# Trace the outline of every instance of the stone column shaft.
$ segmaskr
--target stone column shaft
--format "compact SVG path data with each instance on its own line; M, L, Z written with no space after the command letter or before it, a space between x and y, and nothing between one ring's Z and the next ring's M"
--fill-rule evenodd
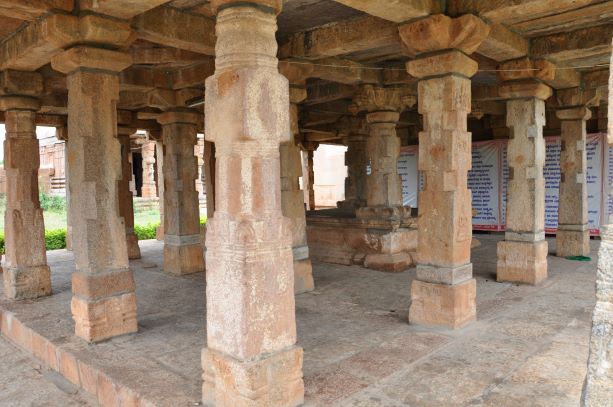
M216 197L215 216L207 226L207 346L201 354L204 372L203 401L206 406L259 406L278 407L297 406L303 404L302 349L296 346L294 287L292 260L292 235L289 219L282 216L280 176L280 143L289 141L290 133L288 80L277 72L276 13L280 12L281 1L258 0L247 3L240 1L214 0L212 6L217 15L216 74L206 80L205 133L207 140L216 143Z
M194 153L194 147L197 142L197 125L199 117L195 112L178 110L163 113L158 119L162 127L162 133L164 148L164 165L163 169L164 183L164 270L169 273L181 275L204 271L205 267L202 247L200 237L199 214L199 201L195 183L198 175L197 159Z
M561 178L559 196L558 221L558 229L556 237L556 254L561 257L582 255L586 257L590 253L589 239L586 173L587 169L586 144L586 122L591 116L590 110L584 107L558 110L557 115L561 122L561 151L560 162Z
M36 113L41 103L36 99L24 97L2 97L0 101L0 110L5 110L6 138L4 142L4 164L6 175L5 249L5 257L3 267L3 278L6 297L10 299L31 299L51 294L51 285L50 270L47 264L44 233L45 233L43 214L39 201L38 170L40 165L39 144L36 135Z
M73 228L73 247L76 271L72 276L72 286L73 296L71 305L76 335L89 341L97 341L137 331L137 307L133 274L129 267L125 233L125 223L119 211L119 186L123 179L121 157L121 147L117 137L116 105L119 98L119 81L117 73L131 65L130 55L99 48L75 47L52 58L52 68L67 74L68 100L68 127L69 139L68 148L69 182Z
M308 148L307 153L307 167L308 171L307 178L307 188L308 196L309 210L315 210L316 206L314 186L315 182L314 169L314 150Z
M366 192L367 188L366 183L367 176L366 169L369 162L368 156L367 137L357 134L348 136L347 143L348 150L345 154L345 164L347 167L347 176L345 180L345 201L349 206L356 207L364 206L366 202Z
M157 192L155 180L155 168L156 162L155 157L156 141L148 141L142 144L142 162L143 172L142 195L143 198L154 198L157 196Z
M466 15L453 19L444 15L434 15L427 18L401 27L400 34L406 46L419 56L407 64L408 72L419 79L418 90L418 110L423 116L423 131L419 133L419 169L425 174L425 189L419 193L418 250L417 279L413 281L411 289L412 302L409 313L409 322L428 325L438 325L457 328L476 320L476 282L472 275L472 265L470 255L472 236L471 192L468 188L467 174L471 167L471 134L467 130L467 116L471 109L471 77L477 72L478 64L469 57L487 36L490 28L474 15Z
M121 154L122 178L119 182L119 200L120 216L124 219L127 250L129 259L141 259L141 254L134 228L134 217L133 194L130 188L133 174L132 164L130 158L130 135L137 131L134 129L128 129L127 134L121 134L121 128L118 137L121 147Z
M215 154L215 144L210 142L206 141L204 143L204 172L206 192L207 202L207 218L213 218L215 209L215 169L216 165Z
M156 231L156 240L164 240L164 198L165 194L164 167L164 146L163 141L159 140L160 141L156 141L156 168L158 176L157 183L157 188L159 204L160 218L160 225Z

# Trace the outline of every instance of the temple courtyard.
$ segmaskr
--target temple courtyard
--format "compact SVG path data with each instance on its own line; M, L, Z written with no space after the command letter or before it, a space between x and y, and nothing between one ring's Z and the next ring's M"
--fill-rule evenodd
M503 235L478 234L481 245L472 250L477 290L477 322L456 330L407 324L407 315L411 301L410 286L416 274L415 267L401 273L385 273L359 267L315 263L313 267L316 290L296 296L297 343L304 348L305 406L420 406L578 406L586 371L592 310L595 304L594 287L599 240L590 241L592 262L578 262L548 255L549 278L537 286L496 282L496 244ZM205 321L205 273L174 277L163 272L163 242L141 241L142 259L129 262L135 276L139 318L138 333L121 336L93 345L74 337L74 323L70 315L71 286L70 275L74 270L73 254L64 250L48 252L54 295L36 300L0 302L3 335L39 356L66 377L97 396L102 405L150 405L178 407L201 405L202 370L199 351L206 346ZM550 254L555 253L555 239L548 239ZM0 397L1 406L17 399ZM0 385L10 373L3 370Z

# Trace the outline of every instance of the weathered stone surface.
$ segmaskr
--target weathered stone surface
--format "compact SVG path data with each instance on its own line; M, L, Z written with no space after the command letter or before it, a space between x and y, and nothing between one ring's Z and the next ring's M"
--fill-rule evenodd
M163 174L164 180L164 270L170 273L180 275L204 271L205 267L202 247L200 243L199 208L198 193L196 189L195 182L198 175L197 160L194 154L194 147L197 142L197 127L200 117L196 112L185 110L167 111L158 117L158 121L162 126L162 130L164 157Z
M35 20L36 18L53 10L60 10L68 12L72 11L74 4L74 0L2 0L0 3L0 15L25 20Z
M130 186L133 176L132 162L130 160L130 135L136 132L136 129L125 129L119 129L118 137L121 147L122 178L118 183L119 205L119 212L124 221L125 229L126 242L128 253L128 259L137 259L141 258L141 254L134 228L134 219L133 196Z
M414 280L411 287L411 305L408 318L410 323L424 325L431 325L455 328L460 328L476 320L476 280L472 278L462 283L453 285L429 283L424 281Z
M5 253L3 267L3 275L5 294L9 299L31 299L51 294L51 285L50 270L47 263L44 234L44 220L38 194L39 145L36 136L35 112L40 105L37 100L27 97L2 97L0 101L0 110L5 110L6 138L4 142L4 164L7 186L5 220Z
M351 7L380 18L399 23L420 17L423 17L436 12L440 12L440 4L433 0L393 0L385 2L381 2L368 0L334 0L337 2L349 7Z
M167 2L167 0L86 0L82 0L79 5L80 9L93 12L100 14L107 15L123 19L130 19L137 15L145 12Z
M369 136L369 127L364 117L352 117L344 116L338 124L339 131L343 133L345 142L348 148L345 154L345 164L347 167L347 176L345 179L345 200L338 203L338 207L352 209L365 206L366 202L366 178L367 180L366 170L369 160L367 145L367 141Z
M535 285L539 283L547 278L547 261L548 245L545 240L538 240L533 242L517 241L507 240L498 243L497 254L498 258L497 267L497 280Z
M496 61L505 61L511 59L523 57L528 54L529 46L529 41L525 38L515 32L508 29L502 24L495 23L490 25L490 30L488 35L483 41L477 50L478 53Z
M143 170L142 193L142 198L153 198L157 197L156 174L156 158L155 154L156 148L156 142L152 140L143 143L141 149Z
M164 240L164 226L165 222L164 217L164 202L165 190L163 178L164 176L164 155L165 157L163 140L156 140L156 165L158 176L162 178L161 183L159 177L157 185L158 189L159 206L160 216L160 225L156 231L156 240Z
M302 361L300 348L295 347L296 339L292 237L289 221L282 216L279 144L290 140L289 99L289 82L278 72L276 54L276 16L242 2L234 7L220 8L217 18L216 74L206 80L205 133L207 141L215 142L216 162L216 196L215 217L207 224L207 319L207 347L203 353L204 382L203 401L205 405L228 406L297 406L303 403Z
M96 279L98 275L114 271L123 271L130 274L124 221L119 212L119 196L118 183L122 180L121 147L117 139L116 104L119 97L118 75L98 70L90 70L91 64L85 62L84 68L75 70L70 65L68 78L69 140L67 157L70 175L69 182L73 228L73 247L76 270L89 276L90 292L97 290L101 280ZM104 298L92 298L82 294L74 293L71 305L76 335L89 341L99 341L115 336L137 331L136 297L133 291L124 291ZM54 62L54 68L59 70L67 66L62 63L55 64L62 59L60 55Z

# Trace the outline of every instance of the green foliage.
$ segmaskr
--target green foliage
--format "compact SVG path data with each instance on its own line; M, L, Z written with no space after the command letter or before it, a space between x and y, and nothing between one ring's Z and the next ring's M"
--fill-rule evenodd
M200 219L200 225L205 225L207 221L207 216L201 216Z
M66 248L66 229L58 229L56 230L49 230L45 231L45 241L47 250L55 250L62 249ZM4 234L0 232L0 253L3 254L5 253L5 243Z
M45 211L58 212L66 212L66 198L62 196L49 195L42 193L39 196L41 208Z
M135 225L135 233L139 241L140 240L147 240L156 239L156 229L160 226L159 222L157 223L151 223L144 225Z

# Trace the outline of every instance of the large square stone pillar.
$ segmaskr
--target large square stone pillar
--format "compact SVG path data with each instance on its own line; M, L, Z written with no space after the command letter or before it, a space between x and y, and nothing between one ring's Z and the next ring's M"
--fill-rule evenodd
M409 322L417 324L438 325L454 328L462 327L476 319L476 282L472 275L472 265L470 256L472 232L471 192L468 188L467 174L471 167L471 133L467 131L467 116L471 109L471 77L477 72L478 64L469 57L486 37L489 30L486 24L473 15L467 15L454 19L440 14L400 27L400 34L403 41L417 57L407 64L407 70L413 76L419 78L418 91L418 110L423 116L423 130L419 135L419 169L425 176L425 188L419 194L418 253L417 278L412 282Z
M39 156L39 145L36 134L36 112L40 107L40 102L33 97L19 96L1 96L0 101L0 110L5 112L6 138L4 142L4 165L6 176L5 247L5 255L3 267L3 275L5 295L10 299L31 299L52 294L50 270L47 264L45 241L44 235L45 231L43 215L39 200L38 171L40 163ZM38 80L42 89L42 81L36 74L24 73Z
M289 82L277 70L276 15L281 9L281 1L255 0L248 3L236 0L214 0L211 5L217 15L216 74L206 80L205 137L216 146L216 194L215 217L208 223L206 244L207 248L207 346L201 355L204 372L203 403L207 406L265 406L269 407L296 406L303 404L302 349L296 346L296 335L291 221L282 215L280 176L280 143L290 141Z
M577 107L556 111L557 116L561 121L561 145L560 166L561 176L559 194L558 221L558 229L556 237L556 254L561 257L572 256L587 256L590 252L589 243L590 237L588 225L587 187L586 176L587 167L586 146L586 122L591 116L590 110L585 107Z
M129 259L141 259L141 253L134 227L135 226L134 217L133 194L130 188L130 184L133 177L132 163L130 157L131 145L130 136L137 131L132 128L118 127L118 137L121 147L121 156L122 178L119 184L119 202L120 216L124 219L127 250Z
M548 245L545 239L544 225L545 219L545 183L543 171L545 160L545 142L543 138L543 127L545 123L545 100L552 94L551 89L539 80L554 74L548 63L530 60L526 58L507 62L501 65L500 79L509 81L502 85L499 90L501 96L507 99L507 125L510 130L510 137L507 148L507 158L509 169L509 177L507 189L506 222L505 240L497 244L497 280L531 284L536 284L547 278L547 263Z
M203 249L201 243L199 219L199 200L195 182L198 175L197 160L193 149L197 142L197 125L202 116L186 108L171 111L167 111L158 117L158 121L162 126L162 133L164 148L164 164L163 168L164 186L164 271L173 274L182 275L204 271L205 267Z
M52 65L54 69L67 74L68 100L68 125L69 139L67 156L70 176L69 183L73 232L73 247L76 271L72 276L72 286L73 296L71 305L76 335L89 341L99 341L115 336L137 331L137 310L134 277L129 268L125 224L119 209L119 186L123 179L121 159L121 146L117 138L116 104L119 98L119 72L131 65L131 57L126 54L106 49L77 46L52 58ZM116 32L117 39L122 37L123 32ZM129 28L126 24L124 28L129 36Z

